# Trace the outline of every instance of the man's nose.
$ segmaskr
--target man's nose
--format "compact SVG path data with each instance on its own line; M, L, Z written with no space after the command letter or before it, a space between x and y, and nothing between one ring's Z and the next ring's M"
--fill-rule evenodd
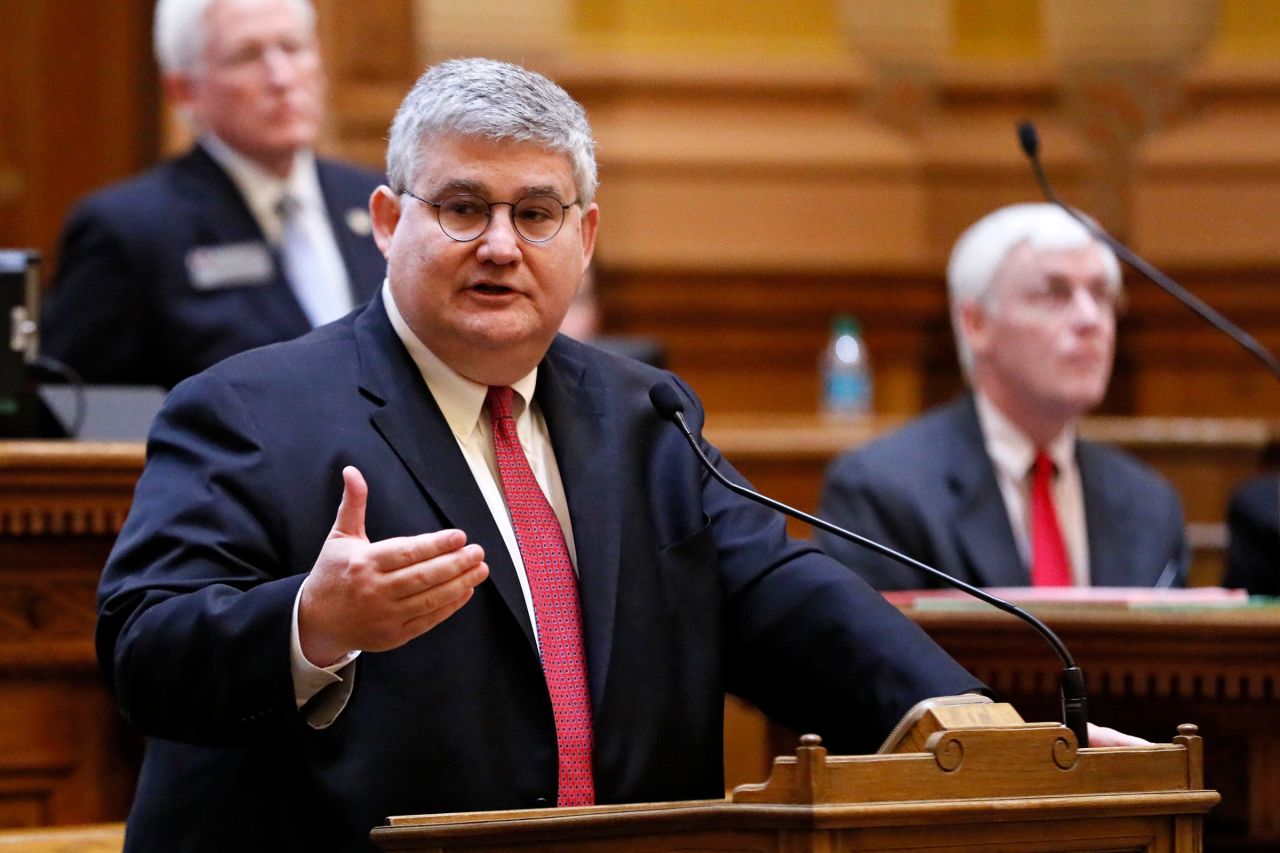
M504 203L492 203L490 207L490 217L485 229L480 235L477 250L477 257L481 260L502 264L511 263L520 257L520 238L514 227L513 207Z
M1086 287L1078 287L1073 289L1072 298L1069 308L1072 316L1076 321L1090 325L1096 325L1102 322L1114 312L1107 294L1099 294Z
M273 45L265 48L261 55L261 60L265 69L268 81L274 86L286 86L297 80L297 69L296 58L293 53L278 45Z

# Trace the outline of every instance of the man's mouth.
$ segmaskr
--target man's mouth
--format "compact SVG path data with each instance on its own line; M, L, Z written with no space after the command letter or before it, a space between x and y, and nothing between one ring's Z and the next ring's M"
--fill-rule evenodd
M471 289L483 295L498 296L510 294L516 292L511 288L504 285L486 282L483 282L472 285Z

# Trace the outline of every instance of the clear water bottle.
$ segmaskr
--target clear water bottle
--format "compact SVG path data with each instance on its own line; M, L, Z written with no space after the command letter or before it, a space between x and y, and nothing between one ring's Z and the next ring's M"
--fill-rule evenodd
M820 362L823 381L823 414L835 417L852 417L869 416L873 410L872 384L868 355L857 320L850 315L838 315L833 320L830 340Z

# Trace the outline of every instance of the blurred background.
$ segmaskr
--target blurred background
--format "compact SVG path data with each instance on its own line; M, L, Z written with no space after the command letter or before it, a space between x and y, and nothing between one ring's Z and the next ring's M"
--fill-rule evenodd
M696 0L317 0L332 108L322 152L379 166L389 119L409 84L427 63L450 56L487 55L521 62L555 77L586 105L598 137L603 218L597 276L604 333L655 337L714 412L814 412L820 395L816 363L836 312L859 317L872 357L878 413L907 415L946 399L961 386L947 324L942 271L951 243L965 225L999 204L1039 197L1014 135L1019 118L1038 122L1045 164L1059 191L1276 350L1280 343L1280 7L1275 0ZM151 0L0 0L0 81L0 244L40 248L51 279L57 230L75 198L182 148L185 132L163 109L150 47ZM1120 330L1117 370L1104 414L1258 416L1278 410L1280 387L1228 342L1145 282L1130 281L1131 309Z

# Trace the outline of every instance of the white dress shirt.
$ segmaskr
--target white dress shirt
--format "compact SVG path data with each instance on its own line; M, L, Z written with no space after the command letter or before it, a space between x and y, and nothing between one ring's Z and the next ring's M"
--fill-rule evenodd
M981 393L975 391L976 408L986 450L992 462L1019 552L1024 563L1029 566L1031 551L1030 510L1031 472L1037 447ZM1052 439L1044 449L1054 463L1057 472L1051 488L1060 527L1071 563L1074 586L1089 586L1090 569L1083 489L1075 453L1076 431L1074 422Z
M284 234L284 227L279 211L280 199L288 194L297 205L298 227L304 232L314 254L308 265L308 275L317 277L315 284L301 283L290 285L312 287L323 295L315 308L308 308L308 300L298 297L313 326L343 316L354 307L350 279L330 221L319 181L314 154L309 151L297 151L289 177L283 180L237 152L216 136L207 133L200 138L200 144L227 173L244 199L269 244L280 247Z
M488 387L464 378L438 358L409 330L385 282L380 294L394 330L410 354L442 412L495 521L517 574L536 641L537 625L529 584L500 482L489 417L484 408ZM531 403L537 380L537 368L513 384L513 410L518 435L536 479L550 503L564 533L570 558L577 571L576 550L566 497L547 426L536 402ZM292 666L295 697L299 709L330 685L341 685L318 699L306 714L309 724L320 729L332 723L345 705L354 682L356 651L327 667L315 667L301 652L297 614L302 587L294 603L292 634Z

